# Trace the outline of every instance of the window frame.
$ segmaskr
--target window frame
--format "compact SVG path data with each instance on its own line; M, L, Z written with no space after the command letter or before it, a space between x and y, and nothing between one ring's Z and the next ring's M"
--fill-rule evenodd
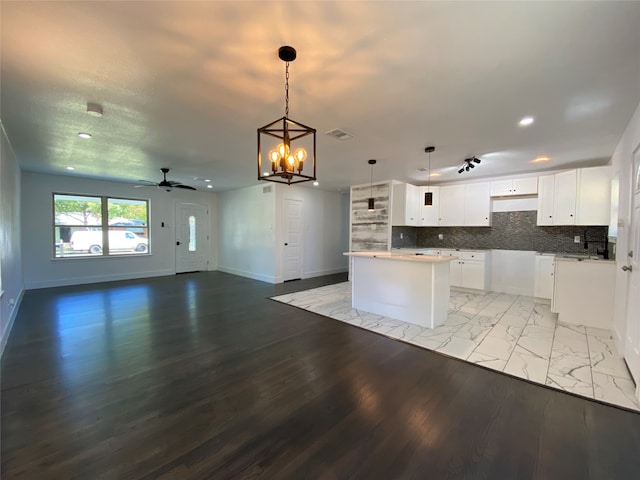
M52 251L54 260L83 259L121 258L135 256L146 256L151 255L150 214L150 199L146 198L121 197L111 195L59 192L52 192ZM144 202L146 209L146 220L145 225L136 225L135 228L141 228L146 230L147 247L145 252L115 250L111 251L109 243L109 230L112 225L109 225L109 200L123 201ZM56 218L56 196L62 196L95 199L100 200L100 225L62 225L57 223ZM56 232L59 227L82 228L94 228L101 231L102 235L102 251L98 254L89 254L67 255L57 253L57 247ZM118 225L121 227L126 227L126 225ZM129 231L125 228L124 232Z

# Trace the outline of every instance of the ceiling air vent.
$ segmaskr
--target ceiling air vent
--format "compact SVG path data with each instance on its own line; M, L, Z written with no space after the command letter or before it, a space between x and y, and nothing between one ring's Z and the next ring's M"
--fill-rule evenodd
M343 130L339 129L335 129L325 132L326 135L334 137L340 140L347 140L353 138L353 135Z

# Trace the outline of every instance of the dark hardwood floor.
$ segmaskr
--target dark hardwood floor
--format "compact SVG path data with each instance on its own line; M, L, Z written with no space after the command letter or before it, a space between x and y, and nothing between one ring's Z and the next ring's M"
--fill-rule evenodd
M541 387L267 299L271 296L345 280L344 274L274 285L218 272L204 272L170 277L28 291L25 295L2 360L1 425L2 479L309 479L324 478L335 479L640 479L640 415Z

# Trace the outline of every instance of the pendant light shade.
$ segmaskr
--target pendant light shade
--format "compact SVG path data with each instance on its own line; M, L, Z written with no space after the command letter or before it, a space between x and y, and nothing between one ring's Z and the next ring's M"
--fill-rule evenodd
M372 189L373 171L373 167L376 163L376 159L371 159L367 161L369 162L367 163L371 166L371 170L370 191L370 196L368 199L368 211L374 211L375 209L375 200L373 196Z
M429 207L433 206L433 193L431 192L425 192L424 201L424 206L429 206Z
M427 189L430 191L425 192L424 199L424 206L429 207L433 206L433 194L430 190L431 163L431 153L436 150L434 146L430 146L425 148L425 152L428 153L428 172Z

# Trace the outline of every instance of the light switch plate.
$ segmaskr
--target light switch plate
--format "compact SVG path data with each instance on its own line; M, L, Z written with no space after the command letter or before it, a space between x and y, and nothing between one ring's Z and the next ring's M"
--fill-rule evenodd
M580 243L580 236L578 235L576 236L574 236L574 243Z
M443 234L438 234L438 236L439 240L443 240L444 236Z

